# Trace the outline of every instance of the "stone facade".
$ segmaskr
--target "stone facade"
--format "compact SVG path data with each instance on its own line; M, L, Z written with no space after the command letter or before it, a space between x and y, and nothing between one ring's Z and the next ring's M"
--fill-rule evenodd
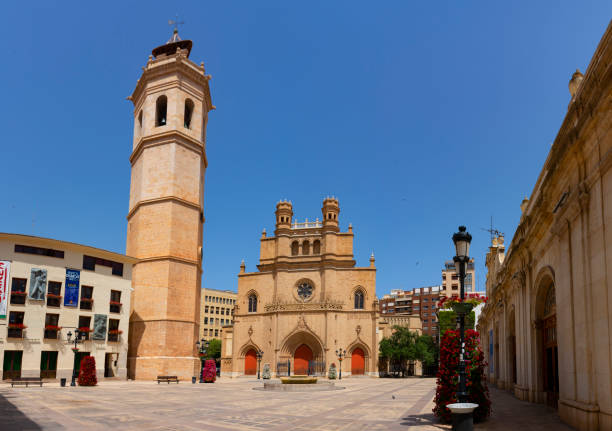
M247 272L243 261L238 278L238 292L233 326L223 327L222 350L222 375L234 377L245 374L255 374L257 351L263 351L262 363L271 363L273 375L287 373L285 364L289 363L292 374L324 374L331 363L337 363L336 350L342 348L348 354L342 364L342 374L348 376L354 374L377 375L377 328L378 306L375 289L376 271L372 255L369 267L356 267L353 255L353 231L350 225L347 232L340 232L338 219L340 208L336 199L328 198L323 201L323 221L299 223L293 221L293 208L291 202L279 202L276 208L276 235L269 238L264 230L261 239L260 261L257 272Z
M208 113L212 108L209 86L203 63L199 66L189 60L191 41L181 41L176 31L167 44L154 49L130 98L134 105L134 144L130 160L132 168L126 252L140 260L134 265L133 278L134 297L130 323L129 375L136 379L153 379L158 375L175 375L184 380L196 375L200 362L195 351L199 333L201 280L204 178L206 168L205 135Z
M236 302L236 293L231 291L224 290L206 289L202 289L201 297L200 337L206 340L216 339L220 339L223 326L232 325L234 314L234 306Z
M107 377L127 378L127 357L132 264L137 261L127 256L83 245L32 236L0 233L0 260L10 262L7 320L0 320L0 356L3 362L3 379L22 377L39 377L50 379L71 378L75 362L74 343L69 341L67 334L71 333L73 341L76 328L88 327L93 331L95 315L103 315L107 330L101 332L102 339L93 340L92 332L79 345L79 357L86 355L95 357L98 380ZM79 270L79 299L75 306L65 305L65 285L67 269ZM39 300L31 299L28 294L32 283L31 275L33 270L46 270L46 282L43 288L44 297ZM23 324L26 329L15 329L11 326ZM45 330L52 327L56 330Z
M478 324L484 350L489 362L488 377L491 382L514 393L520 399L557 406L561 419L580 430L612 430L612 299L610 287L612 272L612 150L612 24L606 31L584 76L576 72L570 82L571 98L568 111L535 185L530 199L525 199L521 205L522 215L507 252L503 237L494 238L485 261L488 269L486 288L490 300L481 313Z

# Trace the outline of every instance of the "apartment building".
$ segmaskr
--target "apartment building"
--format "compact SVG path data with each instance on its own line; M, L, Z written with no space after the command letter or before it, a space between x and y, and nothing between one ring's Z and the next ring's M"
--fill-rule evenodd
M200 314L201 312L200 325L200 337L206 340L210 340L214 338L221 339L222 326L233 325L234 311L234 307L237 295L236 293L228 290L221 290L202 288Z

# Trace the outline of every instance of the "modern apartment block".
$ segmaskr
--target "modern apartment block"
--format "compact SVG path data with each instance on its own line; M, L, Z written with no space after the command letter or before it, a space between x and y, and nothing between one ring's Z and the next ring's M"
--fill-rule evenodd
M449 297L454 296L459 296L460 293L459 276L457 272L453 261L446 261L442 270L442 285L441 285L444 295ZM471 293L475 292L475 270L474 259L471 259L468 265L465 280L465 293Z
M414 290L406 291L398 289L392 290L389 294L384 296L379 302L381 317L390 316L402 316L417 315L420 317L422 328L422 333L436 337L438 333L438 325L436 313L437 309L437 304L443 291L441 286L430 286L412 289Z
M222 326L232 325L234 316L234 306L236 302L237 293L227 290L202 289L201 300L200 337L206 340L210 340L214 338L221 339Z

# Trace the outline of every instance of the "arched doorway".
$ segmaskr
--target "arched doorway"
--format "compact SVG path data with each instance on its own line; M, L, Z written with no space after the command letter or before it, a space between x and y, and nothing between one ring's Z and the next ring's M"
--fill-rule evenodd
M513 385L517 383L517 367L516 344L515 317L515 311L513 307L509 315L508 326L508 355L509 377L510 389L514 389Z
M557 407L559 395L559 381L558 358L557 334L556 329L556 307L555 288L552 280L546 290L546 295L544 300L542 316L542 349L544 390L546 394L546 404L552 407Z
M313 351L305 344L301 344L296 350L294 354L294 375L307 375L308 373L309 362L313 360Z
M245 357L245 369L244 374L247 375L255 375L257 370L257 360L256 351L253 349L249 349L246 354Z
M351 357L351 375L363 375L365 372L365 356L364 351L358 347L353 350Z

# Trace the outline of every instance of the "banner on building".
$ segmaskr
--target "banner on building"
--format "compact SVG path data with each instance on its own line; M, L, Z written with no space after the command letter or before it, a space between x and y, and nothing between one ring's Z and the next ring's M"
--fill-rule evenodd
M106 340L107 326L107 315L95 314L94 317L94 327L92 337L93 340Z
M31 271L30 283L29 298L35 300L45 300L45 293L47 289L47 270L44 269L32 268Z
M64 298L64 306L68 306L77 307L79 302L80 270L66 269L65 291Z
M493 374L494 370L494 363L493 365L494 353L493 347L494 345L493 334L493 330L489 330L489 361L490 373Z
M9 292L10 266L10 261L0 261L0 319L6 319L7 315L7 299Z

